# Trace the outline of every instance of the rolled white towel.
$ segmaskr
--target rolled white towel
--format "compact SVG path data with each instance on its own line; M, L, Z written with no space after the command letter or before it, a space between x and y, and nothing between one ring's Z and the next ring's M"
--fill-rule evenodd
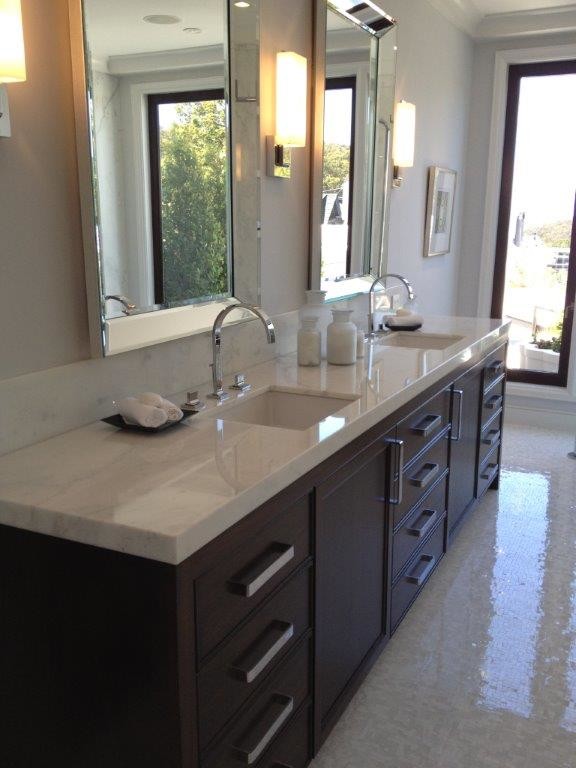
M164 409L144 404L134 397L129 397L118 401L116 405L121 416L127 424L137 425L149 428L156 428L161 426L168 421L168 415Z
M137 396L138 401L144 404L163 409L166 412L168 420L172 422L176 422L182 420L184 414L181 409L170 401L164 398L159 394L151 392L146 392Z

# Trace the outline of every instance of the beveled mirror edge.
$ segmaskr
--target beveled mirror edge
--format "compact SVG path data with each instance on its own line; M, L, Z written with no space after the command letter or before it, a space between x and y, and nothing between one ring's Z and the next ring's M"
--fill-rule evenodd
M82 0L68 0L77 164L85 272L87 308L91 358L101 358L210 331L214 321L221 310L240 301L233 296L215 301L200 303L131 316L107 319L104 314L103 299L102 272L96 236L97 226L93 184L92 154L85 55ZM230 91L230 77L227 51L226 72L230 111L233 97ZM243 322L249 317L226 319L231 324ZM229 46L230 36L227 21L226 38ZM258 272L260 272L260 259L258 255ZM229 178L234 178L232 167Z
M102 315L101 298L102 294L99 259L96 237L96 221L92 187L92 171L89 115L86 95L87 89L83 27L82 0L68 0L75 127L77 168L83 244L87 307L91 356L97 359L105 356L105 339Z
M321 194L318 193L322 186L323 168L324 105L326 70L326 29L328 8L338 11L329 0L315 0L313 17L314 29L313 59L314 63L313 76L311 165L310 188L310 228L309 289L322 289L321 280ZM371 256L370 272L363 275L357 275L332 283L326 295L326 302L337 301L368 293L374 279L385 270L385 233L383 229L378 254ZM383 207L386 222L389 218L390 190L392 175L392 165L388 157L385 174L388 180ZM397 28L396 21L391 29Z

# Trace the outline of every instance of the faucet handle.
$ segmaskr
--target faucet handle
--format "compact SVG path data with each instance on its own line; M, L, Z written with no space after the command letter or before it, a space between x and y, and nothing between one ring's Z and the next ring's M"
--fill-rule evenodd
M239 373L234 375L234 382L231 386L231 388L243 392L249 391L251 388L251 384L247 383L245 374Z
M194 414L204 409L206 406L204 402L200 401L198 391L192 391L187 393L187 397L186 402L182 404L181 409L185 412Z

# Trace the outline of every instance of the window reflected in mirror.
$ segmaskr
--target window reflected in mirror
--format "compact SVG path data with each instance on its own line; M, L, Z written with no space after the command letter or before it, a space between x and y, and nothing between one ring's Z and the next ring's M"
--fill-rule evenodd
M226 108L223 89L171 94L154 94L148 96L149 135L155 303L173 306L190 301L230 295L227 239Z

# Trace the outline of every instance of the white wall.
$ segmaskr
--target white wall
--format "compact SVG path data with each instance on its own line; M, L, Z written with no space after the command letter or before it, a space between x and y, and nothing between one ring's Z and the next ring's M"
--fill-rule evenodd
M399 20L396 98L416 103L417 117L415 168L405 170L403 187L393 191L391 201L388 271L402 273L413 282L422 314L454 314L457 303L458 274L462 258L460 222L463 198L473 58L473 44L470 38L446 20L425 0L387 0L385 8ZM428 166L441 165L458 171L458 178L451 253L441 257L423 258L423 248Z

